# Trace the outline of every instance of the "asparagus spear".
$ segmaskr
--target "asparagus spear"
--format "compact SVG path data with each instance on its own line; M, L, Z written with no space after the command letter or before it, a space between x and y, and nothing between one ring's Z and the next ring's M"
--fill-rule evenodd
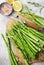
M42 22L37 18L41 18L44 19L44 18L43 18L39 16L37 17L38 16L29 11L28 7L25 5L24 4L24 8L25 8L27 13L33 16L35 20L39 23L44 27L44 22Z
M7 47L10 60L11 65L18 65L17 61L16 60L14 55L13 54L10 44L8 38L6 42L6 39L4 37L3 33L2 35L3 39L4 40Z

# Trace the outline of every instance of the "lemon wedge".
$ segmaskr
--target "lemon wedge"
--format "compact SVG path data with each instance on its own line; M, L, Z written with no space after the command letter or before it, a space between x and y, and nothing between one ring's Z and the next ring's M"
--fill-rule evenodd
M19 1L15 1L13 4L13 9L16 11L21 11L22 9L22 3Z
M13 4L15 0L7 0L5 1L11 4Z

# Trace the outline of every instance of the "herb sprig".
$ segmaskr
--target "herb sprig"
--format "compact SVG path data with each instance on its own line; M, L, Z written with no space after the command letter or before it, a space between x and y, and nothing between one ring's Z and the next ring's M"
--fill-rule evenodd
M44 7L44 6L38 3L34 2L28 2L28 4L34 5L36 7L41 7L40 10L40 14L41 12Z

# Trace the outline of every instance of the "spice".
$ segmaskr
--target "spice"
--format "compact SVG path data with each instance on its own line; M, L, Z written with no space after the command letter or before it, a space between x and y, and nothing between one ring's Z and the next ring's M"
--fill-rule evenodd
M1 4L1 8L0 9L2 14L5 15L10 15L11 14L13 10L11 5L5 2Z

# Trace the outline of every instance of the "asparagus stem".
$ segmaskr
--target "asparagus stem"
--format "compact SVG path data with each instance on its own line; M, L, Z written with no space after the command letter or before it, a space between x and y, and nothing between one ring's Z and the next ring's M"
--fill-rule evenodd
M25 6L26 12L31 15L32 15L35 20L40 24L41 24L41 25L44 29L44 22L42 22L34 15L36 14L32 14L32 11L31 13L26 5Z
M10 60L11 65L18 65L14 55L13 54L10 44L9 40L8 39L6 38L5 40L4 35L2 33L2 36L5 42L7 47ZM8 40L7 42L6 40L7 39Z

